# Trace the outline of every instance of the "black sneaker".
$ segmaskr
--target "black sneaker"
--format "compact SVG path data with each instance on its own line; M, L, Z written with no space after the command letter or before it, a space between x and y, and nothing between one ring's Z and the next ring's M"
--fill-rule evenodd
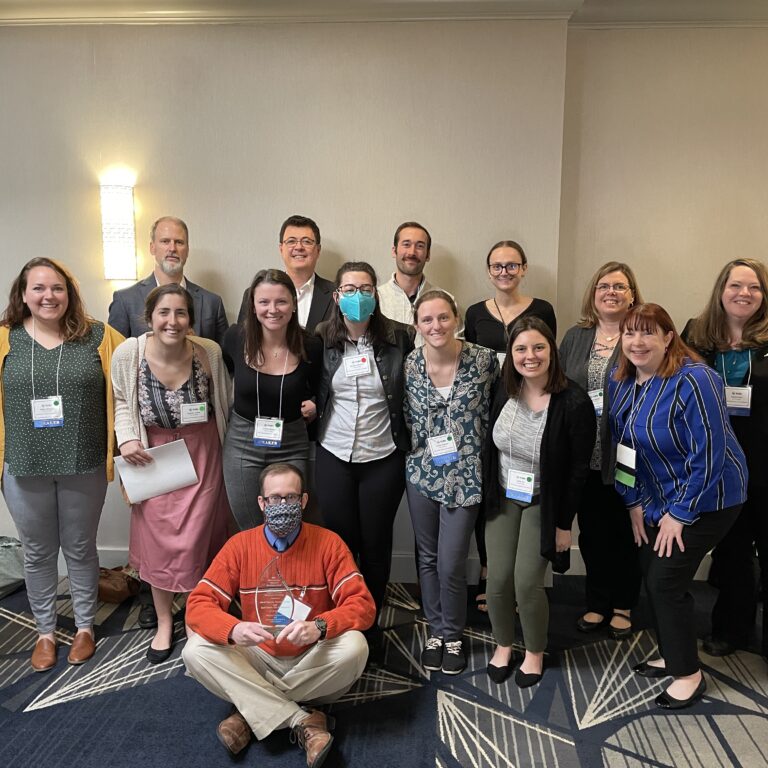
M441 669L444 674L453 675L459 674L465 670L467 664L462 641L457 639L456 641L447 641L444 645L445 650L442 656L442 660Z
M430 636L427 640L424 648L421 653L421 663L424 668L429 671L440 671L443 660L443 642L442 638L434 636Z

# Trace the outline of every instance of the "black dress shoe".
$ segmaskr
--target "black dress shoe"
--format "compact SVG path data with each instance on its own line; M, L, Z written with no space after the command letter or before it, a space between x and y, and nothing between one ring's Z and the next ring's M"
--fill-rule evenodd
M515 683L521 688L527 688L539 683L544 673L526 673L521 670L521 668L518 668L515 673Z
M139 626L143 629L149 629L156 628L158 623L156 611L154 605L150 603L141 605L139 613L138 622Z
M702 643L702 650L710 656L719 657L725 656L735 652L736 648L733 644L726 640L709 635L710 636L705 637Z
M501 684L507 680L511 673L511 663L503 666L496 666L490 663L487 666L487 674L491 681L497 684Z
M595 632L605 625L606 621L605 616L601 621L595 622L591 622L586 620L583 615L576 621L577 629L582 632L587 633Z
M147 660L152 664L158 664L167 660L171 655L173 648L173 642L169 648L160 650L152 648L151 645L148 647L146 655Z
M639 675L648 678L661 678L669 676L665 667L658 667L650 665L646 662L641 662L633 667L633 671Z
M706 690L706 684L703 674L700 683L690 697L686 699L677 699L668 694L666 691L658 695L655 700L656 705L665 709L681 709L689 707L697 701L703 694Z
M631 636L634 630L632 624L630 616L614 611L613 612L612 618L619 618L627 620L629 623L629 627L620 628L616 627L609 623L608 627L609 633L614 640L621 640Z

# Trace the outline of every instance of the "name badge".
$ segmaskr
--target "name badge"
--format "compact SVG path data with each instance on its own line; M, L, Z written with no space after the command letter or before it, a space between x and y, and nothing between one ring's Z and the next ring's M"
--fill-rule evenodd
M198 423L206 423L208 420L208 404L205 402L197 402L193 403L181 403L181 424L184 425Z
M509 469L507 475L507 480L505 493L506 497L514 500L526 502L531 502L533 498L534 484L534 474L531 472L525 472Z
M751 385L745 386L725 386L725 394L727 410L728 414L734 416L749 416L751 408Z
M428 438L428 443L432 457L432 461L435 465L439 466L458 461L459 455L455 440L451 434L444 434Z
M636 476L636 451L632 448L622 444L617 444L617 461L615 473L615 479L619 482L631 488L635 488Z
M364 353L362 354L346 356L343 359L345 374L348 377L355 377L367 374L371 372L371 362L369 354Z
M603 388L599 389L590 390L588 394L595 410L596 416L602 416L603 408Z
M505 352L497 352L496 354L500 369L502 367L506 359L507 355Z
M31 400L31 405L33 424L35 428L41 428L62 427L64 424L63 411L63 399L59 396L53 396L51 397Z
M283 420L278 418L256 418L255 423L253 441L253 445L257 447L279 448L281 445L283 426Z
M285 626L294 621L302 621L306 620L311 610L310 606L297 599L291 600L290 596L286 596L278 609L273 621L275 625Z

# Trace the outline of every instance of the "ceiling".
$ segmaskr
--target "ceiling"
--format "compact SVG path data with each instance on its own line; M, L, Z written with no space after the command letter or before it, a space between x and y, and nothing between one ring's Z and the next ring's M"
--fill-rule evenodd
M768 25L768 0L159 0L5 0L0 0L0 25L73 24L126 23L132 24L203 23L358 21L448 19L569 19L570 24L584 26L665 25Z

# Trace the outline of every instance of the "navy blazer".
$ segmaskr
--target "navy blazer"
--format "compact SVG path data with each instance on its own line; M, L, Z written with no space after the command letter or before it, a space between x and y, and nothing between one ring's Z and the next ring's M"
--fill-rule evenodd
M116 291L109 309L108 324L117 330L126 337L138 337L148 330L144 315L146 298L157 285L154 273L127 288ZM220 296L193 283L186 279L186 290L192 295L195 319L193 329L195 334L214 341L221 345L228 323L223 303Z
M335 288L334 283L315 274L315 280L308 318L305 328L308 333L312 334L319 323L330 318L335 306L333 295ZM249 289L245 289L237 321L238 325L242 322L248 309L248 297Z

